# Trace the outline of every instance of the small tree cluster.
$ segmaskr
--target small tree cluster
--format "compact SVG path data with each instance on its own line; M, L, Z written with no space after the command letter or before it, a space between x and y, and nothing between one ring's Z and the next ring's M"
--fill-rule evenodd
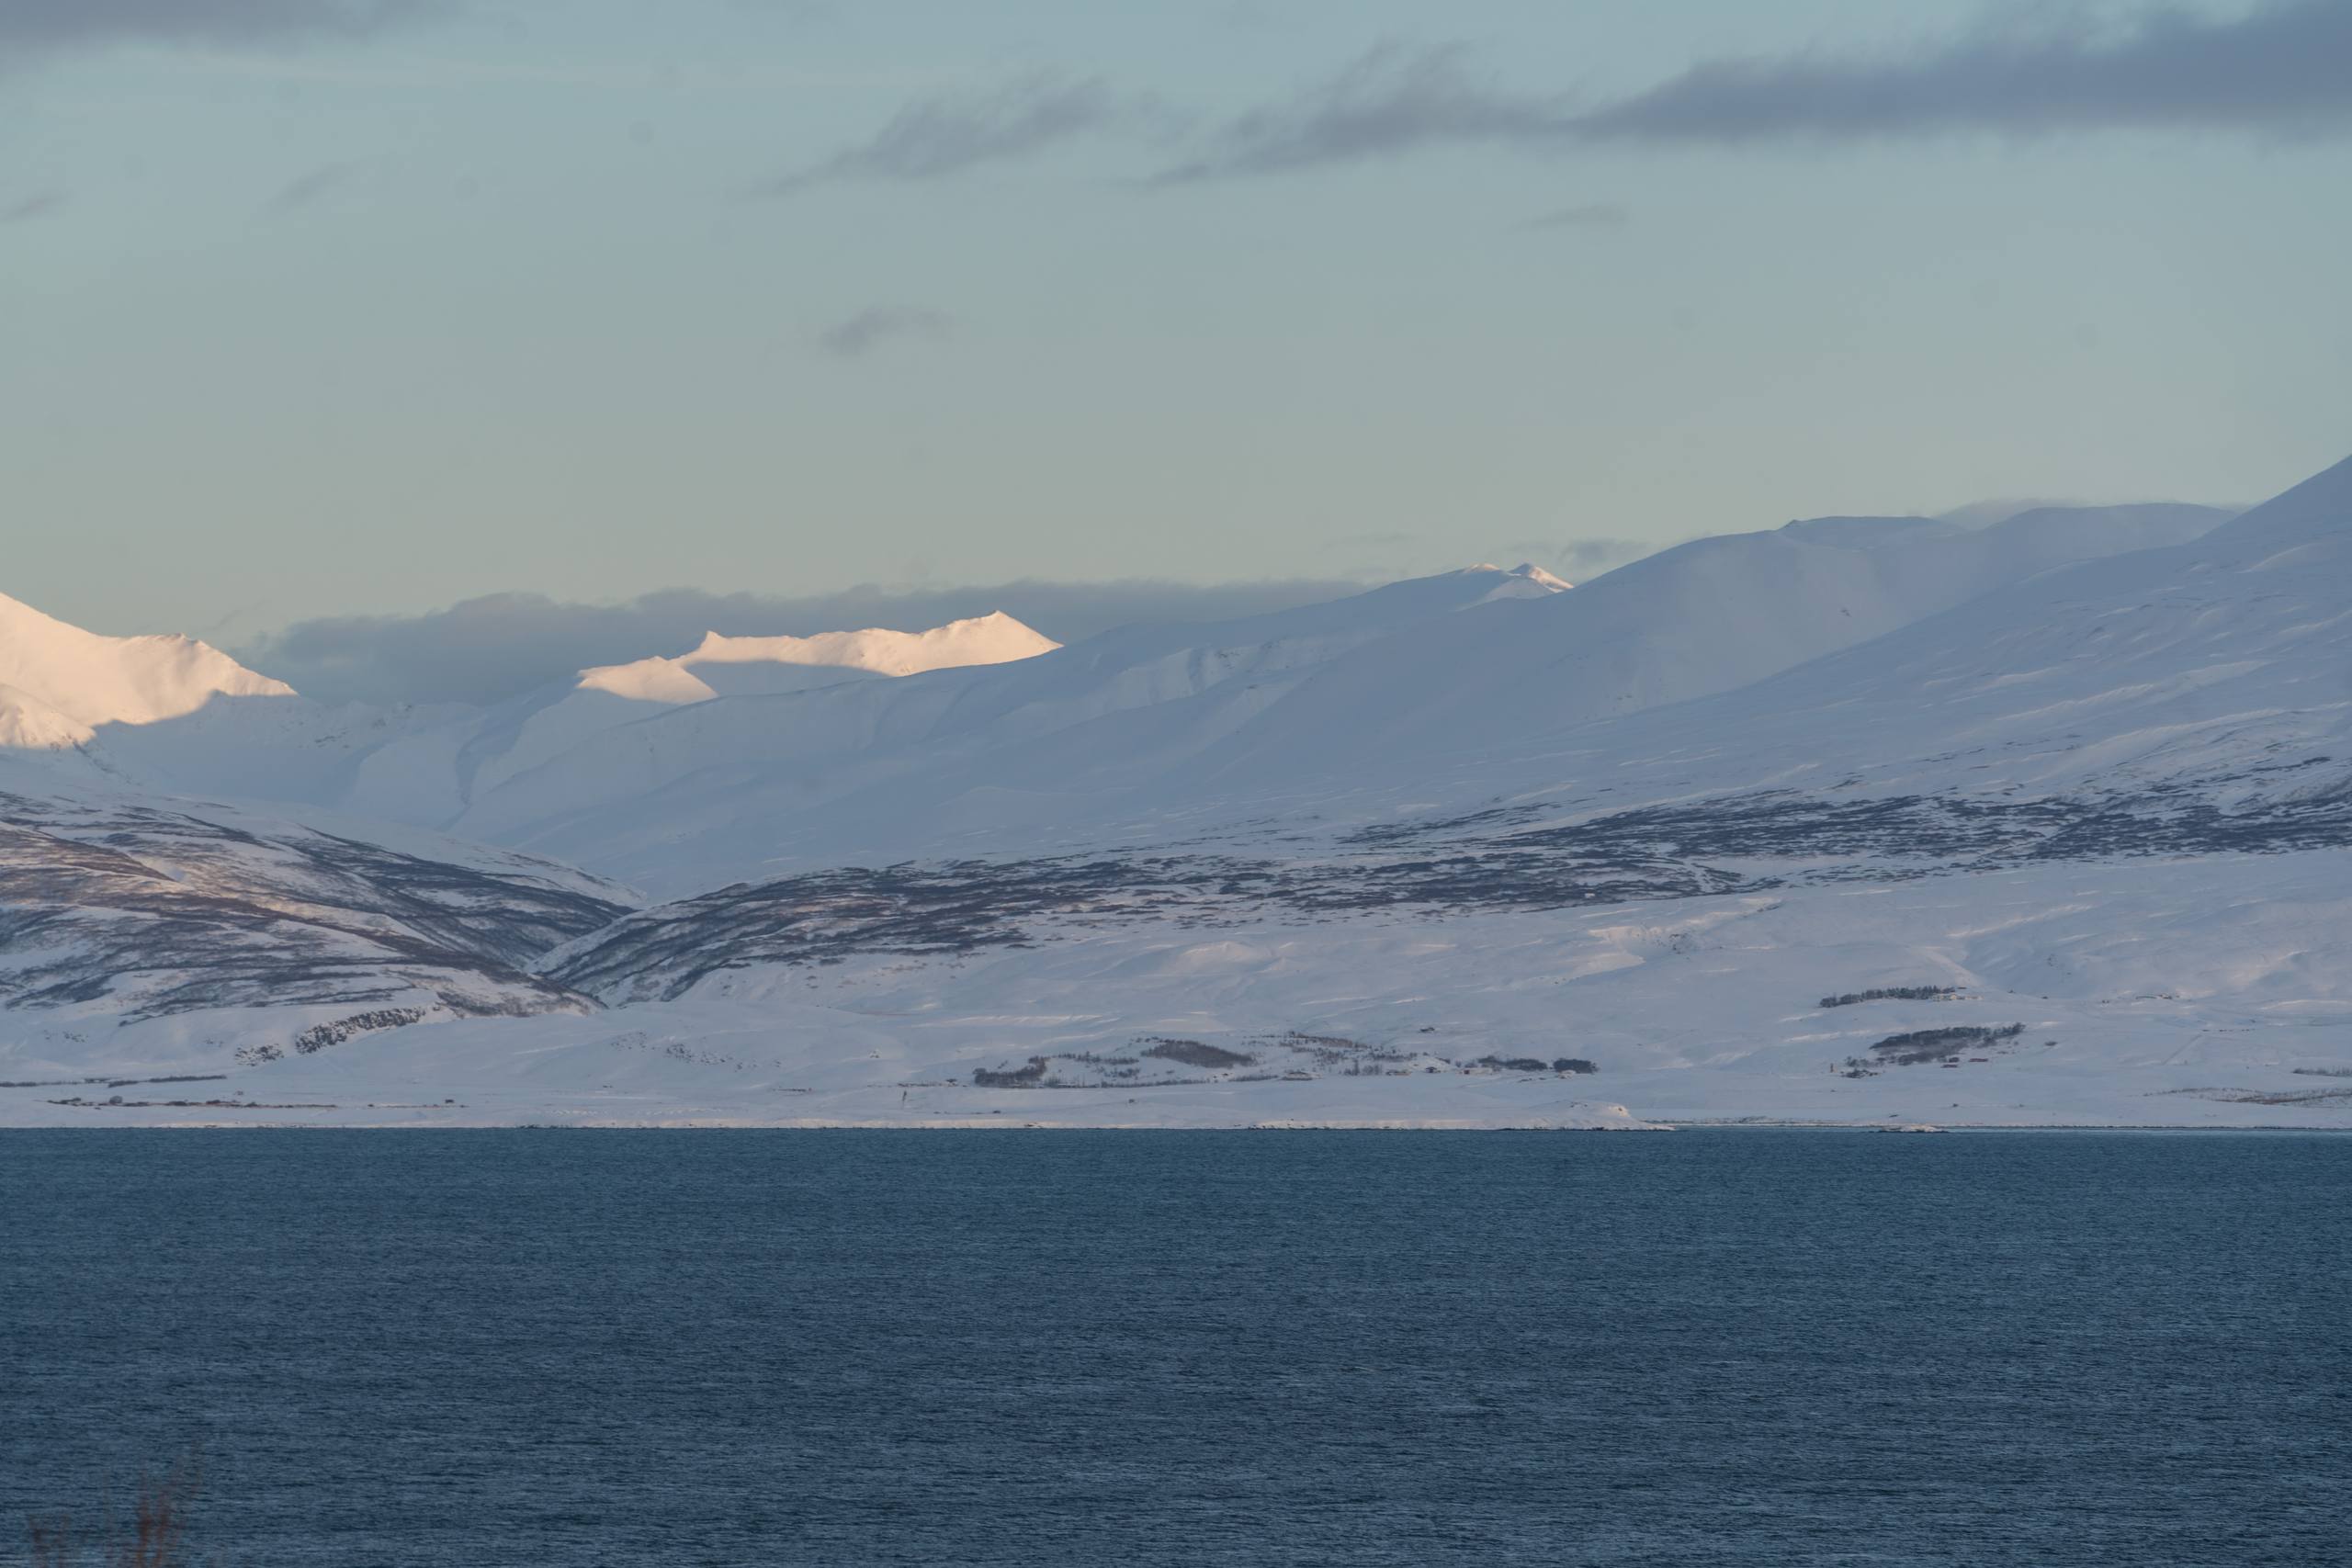
M1252 1055L1190 1039L1158 1037L1150 1040L1142 1053L1143 1056L1171 1061L1193 1067L1211 1070L1230 1068L1253 1065L1256 1058Z
M1829 1009L1881 1000L1934 1000L1948 999L1958 994L1959 987L1948 986L1917 986L1878 988L1825 997L1818 1001L1819 1008Z
M975 1068L973 1078L975 1085L982 1088L1023 1089L1037 1087L1044 1078L1048 1067L1048 1059L1042 1055L1030 1057L1025 1066L1016 1069Z
M1962 1026L1913 1032L1888 1036L1871 1046L1874 1058L1897 1065L1912 1065L1940 1059L1966 1047L1986 1044L2022 1034L2022 1022L1997 1028Z
M403 1027L419 1021L426 1015L424 1009L407 1008L370 1010L306 1029L294 1036L291 1043L296 1052L308 1055L366 1033Z

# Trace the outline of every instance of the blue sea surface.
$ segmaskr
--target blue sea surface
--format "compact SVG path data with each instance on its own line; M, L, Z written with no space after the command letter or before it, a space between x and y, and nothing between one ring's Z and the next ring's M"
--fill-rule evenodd
M2352 1138L2290 1135L2000 1134L1905 1137L1795 1131L1571 1134L558 1132L0 1132L0 1562L19 1554L27 1514L97 1513L149 1472L201 1450L198 1544L243 1567L552 1564L2339 1564L2352 1562Z

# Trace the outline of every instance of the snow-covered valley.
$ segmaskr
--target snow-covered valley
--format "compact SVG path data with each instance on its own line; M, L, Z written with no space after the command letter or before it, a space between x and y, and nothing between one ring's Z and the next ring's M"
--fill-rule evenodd
M2240 516L2185 506L2036 510L1982 529L1908 518L1828 518L1687 544L1572 588L1532 569L1477 568L1238 623L1133 627L1064 647L1001 615L920 634L708 639L485 710L327 708L182 639L99 639L25 611L0 623L9 729L0 739L0 1122L157 1122L1600 1126L1755 1119L1863 1123L2352 1126L2352 463Z

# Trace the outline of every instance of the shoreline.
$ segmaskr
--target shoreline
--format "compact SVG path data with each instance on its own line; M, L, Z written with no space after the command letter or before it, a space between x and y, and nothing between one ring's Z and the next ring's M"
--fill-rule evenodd
M1193 1125L977 1120L944 1122L865 1122L818 1120L760 1122L688 1118L641 1122L0 1122L0 1134L63 1132L148 1133L241 1132L360 1133L874 1133L911 1134L1026 1132L1142 1135L1174 1134L1571 1134L1665 1132L1839 1132L1871 1134L2018 1134L2067 1133L2352 1135L2352 1126L2259 1123L1946 1122L1890 1126L1870 1122L1780 1119L1689 1119L1603 1125L1373 1122L1246 1122Z

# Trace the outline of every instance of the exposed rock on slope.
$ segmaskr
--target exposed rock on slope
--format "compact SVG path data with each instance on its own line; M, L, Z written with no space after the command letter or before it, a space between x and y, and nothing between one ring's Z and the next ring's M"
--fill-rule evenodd
M464 1016L585 1010L584 998L526 972L536 956L625 912L616 891L561 868L455 844L389 844L229 808L91 791L69 798L0 792L0 1000L16 1009L64 1010L130 1021L200 1010L251 1008L294 1010L405 1002Z

